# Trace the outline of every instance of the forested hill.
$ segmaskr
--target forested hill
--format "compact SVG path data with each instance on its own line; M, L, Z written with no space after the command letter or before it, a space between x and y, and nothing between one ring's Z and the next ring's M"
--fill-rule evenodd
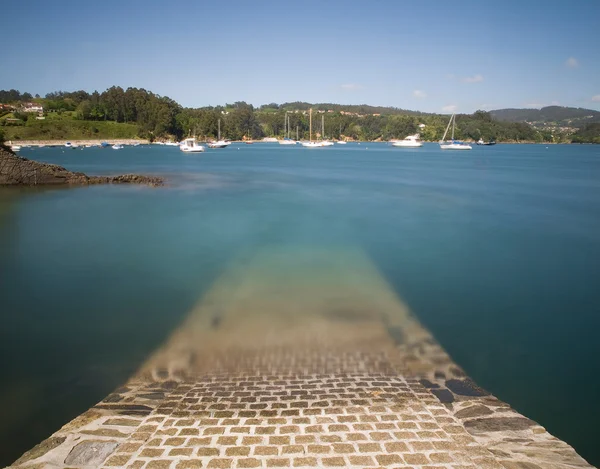
M549 106L539 109L502 109L489 111L495 119L502 121L515 122L526 122L531 123L537 126L546 125L550 125L568 127L583 127L588 124L600 122L600 112L594 110L579 108L556 106Z
M0 91L0 133L8 140L49 139L122 138L177 139L192 135L203 140L216 138L220 128L222 138L236 140L286 136L286 122L289 122L289 136L304 139L310 138L309 115L308 110L313 109L312 137L367 141L399 139L419 132L424 141L439 141L443 136L449 120L449 115L431 114L390 107L297 102L280 104L272 103L256 107L244 102L199 108L185 108L170 98L158 95L143 89L114 86L104 91L90 93L83 91L49 93L43 97L13 90ZM581 133L571 126L567 129L531 125L526 122L511 122L497 118L489 112L477 111L472 114L457 114L455 136L460 140L495 140L499 142L571 142L576 135L578 142L596 142L597 127L582 126Z

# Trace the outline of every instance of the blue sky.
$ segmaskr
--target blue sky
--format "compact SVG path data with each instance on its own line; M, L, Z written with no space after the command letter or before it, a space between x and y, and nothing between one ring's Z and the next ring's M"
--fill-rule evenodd
M172 98L185 106L217 105L241 100L257 105L272 102L300 101L382 105L432 112L468 112L509 107L537 107L553 104L600 109L600 0L557 1L402 1L398 0L344 1L248 1L234 0L161 2L148 0L65 1L25 0L2 5L10 31L4 35L0 89L12 88L42 94L57 90L103 90L112 85L141 87Z

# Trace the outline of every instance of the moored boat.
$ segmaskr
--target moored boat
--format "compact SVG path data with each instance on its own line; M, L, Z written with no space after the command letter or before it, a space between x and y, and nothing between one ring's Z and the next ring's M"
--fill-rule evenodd
M322 142L323 141L317 141L313 142L312 139L312 107L309 112L309 141L307 142L303 142L301 143L303 147L310 148L321 148L324 146Z
M195 138L188 138L184 140L183 141L179 146L180 150L187 153L192 153L203 152L205 151L205 147L199 144L198 143Z
M285 116L284 139L277 141L281 145L296 145L296 141L290 138L290 126L288 113L286 112Z
M489 146L494 145L497 143L493 139L487 142L486 142L481 138L475 143L478 145Z
M221 135L220 124L221 120L219 118L218 123L218 140L207 143L208 147L211 148L224 148L230 145L231 143L230 141L226 140L221 140Z
M452 115L449 122L442 139L439 143L440 149L445 150L471 150L472 148L471 146L463 142L454 139L455 121L455 114ZM451 141L445 141L446 136L450 127L452 124L452 137Z
M423 146L423 144L418 133L414 135L409 135L402 140L394 141L393 140L392 145L396 147L409 148L418 148Z
M123 148L123 146L119 144L114 144L113 146L112 144L112 149L117 150L119 150Z

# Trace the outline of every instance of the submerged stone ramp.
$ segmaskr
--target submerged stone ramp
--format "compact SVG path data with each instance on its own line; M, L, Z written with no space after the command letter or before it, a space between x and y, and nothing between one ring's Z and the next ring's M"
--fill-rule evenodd
M248 255L230 268L201 300L177 330L128 383L15 461L13 468L62 468L123 467L139 469L322 467L504 468L508 469L577 468L591 467L570 447L472 382L423 328L361 251L350 248L319 249L298 247L265 250Z

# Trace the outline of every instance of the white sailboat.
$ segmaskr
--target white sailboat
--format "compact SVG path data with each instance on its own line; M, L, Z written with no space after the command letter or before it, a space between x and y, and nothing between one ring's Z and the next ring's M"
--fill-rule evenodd
M187 138L181 143L179 148L182 152L191 153L204 152L205 150L204 146L203 146L199 144L198 143L195 138Z
M463 142L454 140L455 120L455 114L452 114L449 122L442 139L439 143L441 150L471 150L472 148L471 146ZM452 124L452 138L450 142L445 141L445 139L451 124Z
M328 140L324 140L325 136L324 120L324 116L322 116L322 130L321 135L322 141L321 139L322 146L333 146L334 144L334 142Z
M288 113L286 111L285 118L285 122L284 139L277 141L281 145L295 145L297 142L289 138L290 130L290 126Z
M406 137L402 140L395 141L391 144L396 147L411 148L418 148L423 146L423 144L418 133L414 135L410 135Z
M322 142L313 142L312 139L312 107L309 112L309 141L307 142L302 142L302 146L309 148L319 148L323 147Z
M218 140L215 142L209 142L208 145L211 148L224 148L231 144L231 142L223 140L221 140L220 125L220 118L218 121Z

